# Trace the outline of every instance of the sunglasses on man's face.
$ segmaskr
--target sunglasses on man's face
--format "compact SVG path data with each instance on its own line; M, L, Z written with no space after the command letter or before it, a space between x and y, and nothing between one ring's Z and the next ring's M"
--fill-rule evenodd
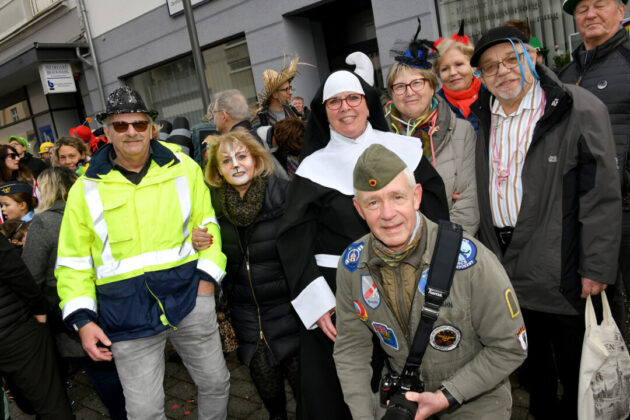
M140 132L145 132L148 127L150 121L135 121L130 123L122 121L116 121L111 123L115 131L119 133L124 133L128 131L129 125L132 125L135 131Z

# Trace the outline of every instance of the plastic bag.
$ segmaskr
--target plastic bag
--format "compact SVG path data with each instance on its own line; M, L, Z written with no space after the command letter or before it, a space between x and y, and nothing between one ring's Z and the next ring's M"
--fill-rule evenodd
M630 413L630 357L622 336L613 319L605 292L602 293L603 319L601 325L597 324L591 296L587 297L585 316L585 333L581 359L578 396L578 420L611 420L626 419Z

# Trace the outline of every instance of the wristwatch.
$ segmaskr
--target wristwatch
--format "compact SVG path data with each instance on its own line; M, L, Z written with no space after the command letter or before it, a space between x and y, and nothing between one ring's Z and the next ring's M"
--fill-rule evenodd
M447 411L449 413L453 412L455 410L461 406L461 402L460 404L451 393L442 385L439 389L443 393L447 400L449 404Z

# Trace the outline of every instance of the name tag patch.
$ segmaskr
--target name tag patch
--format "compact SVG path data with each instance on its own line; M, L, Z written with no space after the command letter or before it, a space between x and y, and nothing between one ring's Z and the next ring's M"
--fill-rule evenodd
M387 325L375 322L372 322L372 326L383 342L386 345L396 350L399 348L398 344L397 339L394 332Z
M526 353L528 352L528 341L527 336L526 329L524 325L523 325L517 330L516 334L515 334L523 351Z
M361 292L365 302L371 309L375 310L380 306L381 300L380 294L375 283L370 275L361 275Z
M359 319L364 322L367 321L368 317L366 310L360 302L354 299L353 303L358 315Z
M461 340L461 332L456 327L449 325L442 325L433 329L430 335L429 344L435 349L441 351L451 351L457 347Z
M464 270L476 264L476 258L477 251L476 247L473 242L465 238L463 238L461 243L460 250L456 267L457 270Z
M348 246L342 256L342 264L348 271L353 272L358 268L358 263L361 255L364 248L364 242L354 243Z

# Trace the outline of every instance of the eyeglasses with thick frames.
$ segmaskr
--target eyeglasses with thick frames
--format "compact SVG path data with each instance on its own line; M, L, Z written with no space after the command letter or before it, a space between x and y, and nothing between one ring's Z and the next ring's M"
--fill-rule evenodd
M363 95L359 94L350 94L343 98L333 97L325 101L325 106L330 110L337 110L341 108L343 102L345 101L349 107L354 108L360 105L363 99Z
M8 152L7 157L14 159L19 159L19 155L15 153L9 153Z
M493 62L480 66L481 73L485 76L493 76L497 74L499 70L499 66L502 64L506 69L510 69L514 68L518 66L519 60L522 61L524 57L524 53L520 53L517 55L511 55L498 62Z
M145 132L149 125L149 121L135 121L130 123L122 121L116 121L111 123L115 131L119 133L124 133L128 131L129 125L132 125L135 131L140 132Z
M403 95L406 91L408 86L414 92L419 93L424 87L426 83L426 79L422 78L412 80L410 83L399 83L392 85L392 91L397 95Z

